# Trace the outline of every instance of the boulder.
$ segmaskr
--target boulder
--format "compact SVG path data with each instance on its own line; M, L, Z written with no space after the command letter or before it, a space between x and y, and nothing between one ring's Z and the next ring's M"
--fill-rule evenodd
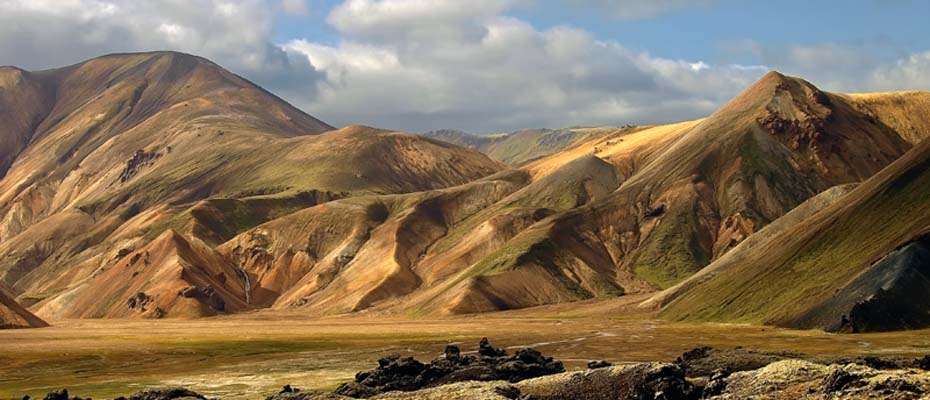
M564 372L563 364L532 349L521 349L512 356L507 356L506 350L494 348L485 337L480 341L477 356L463 354L457 346L447 346L442 356L424 364L412 358L394 355L380 359L376 369L357 373L354 382L344 383L335 390L336 394L358 398L367 398L383 393L397 391L413 391L452 383L470 381L505 381L513 383L532 378Z

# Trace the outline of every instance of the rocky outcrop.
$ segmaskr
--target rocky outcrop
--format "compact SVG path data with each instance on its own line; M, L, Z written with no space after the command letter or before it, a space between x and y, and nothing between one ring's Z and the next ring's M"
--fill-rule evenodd
M827 301L799 319L798 324L804 326L821 326L827 330L851 333L918 329L930 326L930 314L927 306L930 302L930 233L913 240L888 254L873 264L871 268L841 289L837 289L833 296Z
M852 399L919 399L930 387L930 378L925 374L917 374L907 370L884 371L857 364L833 365L824 365L802 360L785 360L776 362L759 369L735 373L723 379L726 388L720 394L708 397L714 399L738 399L755 398L778 399L822 399L829 398Z
M168 388L164 389L149 390L138 392L128 397L120 396L114 400L207 400L206 397L188 389L180 388ZM68 389L60 389L46 394L43 400L92 400L89 398L85 399L77 396L70 396ZM29 400L31 396L24 396L22 400Z
M702 347L686 352L673 363L649 362L607 366L599 363L598 368L572 372L561 372L561 364L530 350L522 350L511 356L483 341L474 354L463 354L457 347L448 346L442 356L425 365L412 358L390 357L380 360L378 369L359 373L355 382L340 387L336 393L302 389L288 385L265 400L348 400L362 398L377 400L608 400L789 399L918 399L930 394L930 356L914 359L872 356L853 359L741 348L721 349ZM183 387L140 392L116 400L207 400L204 396ZM63 390L48 393L45 400L83 400ZM542 367L549 368L543 376L526 379L527 372ZM524 367L512 368L521 362Z
M647 399L665 400L694 399L700 398L700 390L686 380L684 371L679 365L663 363L643 363L631 365L617 366L540 378L522 382L515 385L520 391L522 398L538 400L576 399L583 400Z
M139 149L133 155L126 163L126 165L120 173L119 178L120 183L125 183L131 179L143 168L154 163L161 155L161 153L155 152L149 152Z
M507 381L512 383L541 376L564 372L563 364L532 349L523 349L508 357L506 350L494 348L485 338L480 342L477 355L463 355L457 346L448 346L443 355L427 364L422 363L410 357L391 356L380 359L378 369L356 373L355 381L341 385L334 393L359 398L368 398L382 393L394 391L413 391L425 388L463 381Z
M168 389L163 389L138 392L132 395L128 398L122 397L117 398L116 400L206 400L206 397L190 390L182 388L172 388Z
M15 300L0 289L0 329L21 328L29 328L48 327L47 323L19 304Z
M198 300L209 307L214 311L221 312L225 311L225 301L221 295L211 286L207 286L206 288L201 288L197 286L193 286L180 290L179 292L180 297L197 299Z

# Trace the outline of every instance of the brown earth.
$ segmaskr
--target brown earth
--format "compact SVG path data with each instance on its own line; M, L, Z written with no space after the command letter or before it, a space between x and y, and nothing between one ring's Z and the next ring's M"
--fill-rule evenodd
M873 95L871 104L821 91L805 81L771 72L711 117L701 120L665 126L624 128L510 171L459 187L402 196L356 199L305 210L255 228L217 248L254 277L265 303L277 308L299 308L315 314L333 314L364 310L414 314L464 314L653 291L679 283L729 251L757 231L819 193L837 185L860 182L876 173L910 149L915 136L897 131L925 120L927 113L898 113L892 126L860 110L867 106L880 111L878 99L891 95ZM347 212L351 224L334 222ZM912 105L920 110L926 103L918 101ZM921 96L902 96L905 102Z
M913 329L930 326L926 296L930 262L930 201L930 142L924 141L891 165L847 193L834 196L808 211L800 210L804 218L789 217L790 221L774 223L780 227L753 239L752 247L719 260L694 277L656 297L652 303L665 304L660 315L676 319L754 322L799 328L813 328L847 332L856 332Z
M415 192L463 184L507 168L479 153L408 134L358 126L336 129L302 112L264 90L202 58L171 52L109 55L64 68L32 72L6 67L0 70L0 204L0 279L23 304L46 316L115 317L192 317L249 309L242 274L211 249L254 225L333 199L362 195ZM146 307L132 307L132 298Z
M0 329L21 328L36 328L49 326L48 324L20 305L1 289L0 291Z

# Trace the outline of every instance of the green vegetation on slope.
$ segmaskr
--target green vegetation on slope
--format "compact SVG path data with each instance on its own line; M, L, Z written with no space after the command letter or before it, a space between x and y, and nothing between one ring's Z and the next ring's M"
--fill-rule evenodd
M710 258L697 241L701 233L698 228L697 215L697 209L674 210L663 216L640 251L634 265L634 271L639 277L652 284L664 289L681 281L699 270L708 263Z
M661 315L667 318L677 319L780 324L794 319L810 307L820 303L887 253L930 227L930 153L924 145L922 160L911 164L899 174L891 175L902 160L868 181L833 206L823 211L795 231L781 236L777 241L779 248L761 249L757 258L721 274L714 279L697 286L668 305ZM915 156L909 153L903 159Z

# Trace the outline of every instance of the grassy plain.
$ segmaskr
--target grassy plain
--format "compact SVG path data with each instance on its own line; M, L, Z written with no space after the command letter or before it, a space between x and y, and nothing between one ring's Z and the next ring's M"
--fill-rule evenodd
M579 304L447 319L407 319L379 316L357 316L327 319L312 319L292 314L263 313L196 320L54 320L51 328L0 331L0 399L19 398L27 394L35 398L57 388L67 388L75 395L103 400L153 387L185 386L214 398L261 399L288 384L303 388L332 389L341 382L352 379L355 372L373 367L378 358L395 352L427 360L439 354L447 343L459 343L465 351L473 350L481 336L488 336L494 345L511 348L531 346L565 361L568 369L581 369L588 360L599 359L622 362L657 360L671 361L685 350L704 345L723 347L743 346L764 349L787 349L816 354L868 355L920 355L930 353L930 336L927 331L858 335L839 335L813 331L795 331L749 325L664 322L623 311L623 317L612 317L624 305L600 300Z

